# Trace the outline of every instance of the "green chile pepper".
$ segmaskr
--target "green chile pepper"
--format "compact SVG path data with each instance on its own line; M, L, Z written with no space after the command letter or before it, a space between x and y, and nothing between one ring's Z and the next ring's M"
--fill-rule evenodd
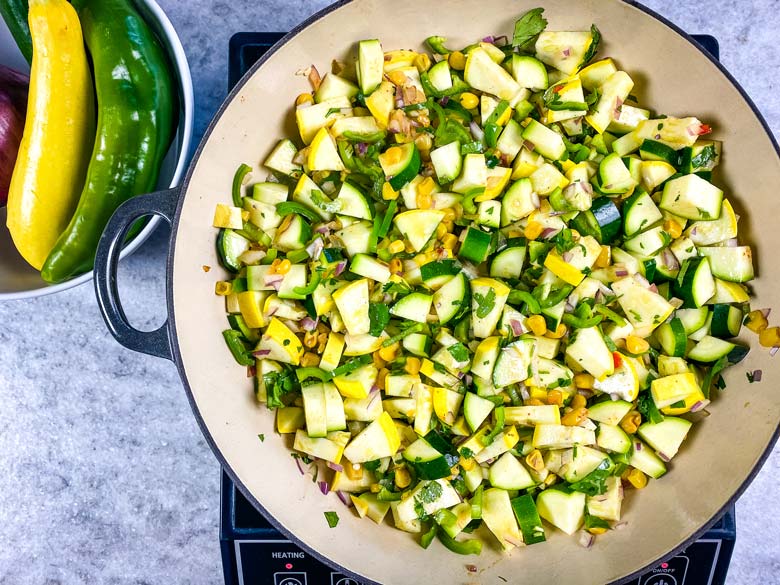
M96 248L104 227L118 206L134 196L152 191L156 185L162 162L173 138L176 92L173 77L165 54L150 28L128 0L73 0L82 24L85 39L94 64L98 111L97 135L84 189L73 217L44 264L42 275L47 282L60 282L92 269Z
M32 63L32 55L33 49L31 35L28 20L28 13L29 9L27 0L0 0L0 12L20 50L28 63Z

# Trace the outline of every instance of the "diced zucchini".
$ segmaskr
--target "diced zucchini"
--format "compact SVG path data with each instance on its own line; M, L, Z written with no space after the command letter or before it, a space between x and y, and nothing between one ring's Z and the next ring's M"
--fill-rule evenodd
M684 218L695 220L717 220L721 214L721 205L723 197L723 192L709 182L694 174L690 174L668 181L665 185L659 208Z

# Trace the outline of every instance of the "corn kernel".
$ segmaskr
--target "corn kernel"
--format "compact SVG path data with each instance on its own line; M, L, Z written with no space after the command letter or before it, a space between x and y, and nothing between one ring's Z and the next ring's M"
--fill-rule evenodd
M624 418L620 421L619 426L628 434L635 434L638 428L641 423L641 415L637 410L632 410L624 416Z
M404 86L408 80L407 76L400 70L396 70L391 72L387 75L390 81L397 86Z
M216 295L222 296L226 296L232 293L233 287L232 282L226 281L218 281L215 285L215 291Z
M386 360L383 359L379 353L379 349L378 351L373 352L372 357L374 366L378 369L384 368L387 364Z
M311 104L315 101L311 93L302 93L297 96L295 103L296 106L300 106L306 104Z
M381 390L385 390L386 379L389 373L389 371L384 367L380 368L377 376L376 383L377 387Z
M276 274L278 273L278 269L281 262L281 260L277 258L273 261L268 270L268 274Z
M397 164L400 162L403 155L403 151L400 147L394 146L386 150L384 154L384 159L386 163L392 165Z
M468 459L461 457L459 461L459 465L465 470L468 471L472 469L476 463L475 462L472 458L468 458Z
M536 398L531 398L524 400L524 405L527 406L542 406L546 404L542 402L542 401Z
M576 426L580 424L586 420L588 416L588 412L586 408L578 408L572 410L561 417L561 424L567 426Z
M575 410L580 408L584 408L588 402L585 397L579 394L575 394L572 398L570 405Z
M418 209L430 209L433 202L430 193L419 192L419 188L416 197L416 203Z
M470 92L464 92L460 98L460 103L464 108L469 110L474 109L479 105L479 98L474 94Z
M399 193L393 189L389 182L385 182L382 187L382 196L384 200L393 200L398 199Z
M525 461L528 466L536 471L541 471L545 466L543 458L541 453L538 449L534 449L526 456Z
M553 473L550 473L544 481L544 484L548 487L556 483L558 479L557 475Z
M378 483L372 483L370 487L370 491L373 493L379 493L381 490L382 486Z
M441 222L445 227L448 232L453 232L454 230L454 222L450 220L448 221L443 221Z
M649 350L649 343L644 339L638 336L634 335L630 335L626 337L626 347L629 352L633 354L643 354Z
M437 227L436 231L437 237L438 239L442 239L448 233L446 227L442 224L440 223Z
M403 272L403 265L400 259L394 257L389 263L389 269L392 274L399 274Z
M241 215L242 219L244 222L249 221L250 217L251 217L249 211L245 210L241 210Z
M400 348L400 344L396 342L390 346L384 347L378 350L379 354L381 358L388 362L394 360L397 356L398 352Z
M745 325L748 329L758 334L767 329L768 327L768 320L761 310L755 310L748 313Z
M310 352L306 352L301 359L300 365L303 367L310 367L317 366L320 361L320 357L316 353Z
M415 58L414 63L420 73L427 71L431 66L431 60L427 53L421 53Z
M328 338L328 334L326 333L319 333L318 338L317 353L322 354L324 350L327 343Z
M587 529L590 534L597 535L605 534L607 531L607 529L603 527L592 527Z
M290 270L292 265L289 259L283 259L285 260L281 260L281 261L277 267L277 273L282 274L287 274Z
M405 247L403 240L396 240L391 242L387 248L390 253L395 254L399 253L403 251Z
M541 223L534 221L529 221L525 229L524 236L529 240L536 240L540 236L544 229L544 227Z
M464 69L466 62L466 58L464 54L460 51L455 51L450 53L448 57L448 62L451 68L460 71Z
M554 405L561 406L563 403L563 395L561 391L556 389L552 389L554 390L549 391L547 395L547 403L550 405Z
M663 224L663 230L667 232L673 239L679 238L682 234L682 227L679 222L673 219L667 219Z
M395 468L395 479L394 479L396 487L400 489L404 489L411 484L411 476L408 470L405 466Z
M558 339L562 338L567 332L567 328L564 324L560 323L557 326L555 331L549 331L544 335L549 338Z
M647 486L648 481L646 476L643 472L638 469L632 469L629 473L627 478L629 482L634 488L638 489L642 489Z
M604 268L608 267L611 263L611 247L606 245L602 245L600 253L596 260L595 265L598 268Z
M762 346L767 347L772 347L780 345L780 327L773 327L771 328L767 328L760 332L759 337L759 341Z
M442 245L445 249L449 250L453 250L458 241L458 237L451 233L447 233L442 239Z
M416 375L420 372L421 363L420 359L415 357L409 357L406 361L404 369L408 374L412 375Z
M430 177L425 177L427 178L423 179L417 187L417 194L431 194L434 189L436 184L434 180Z
M343 466L345 475L350 479L354 480L358 480L362 479L363 475L363 466L360 464L354 464L348 461L344 460Z
M309 331L304 334L303 345L308 348L312 348L317 345L318 341L318 335L316 331Z
M547 328L545 319L540 315L533 315L527 319L526 323L533 333L538 336L542 336L547 332Z
M574 376L574 383L577 388L586 389L592 389L594 382L594 377L587 373L579 373Z
M419 150L424 153L430 151L433 146L433 140L429 134L426 132L418 135L415 139L415 144L418 149Z

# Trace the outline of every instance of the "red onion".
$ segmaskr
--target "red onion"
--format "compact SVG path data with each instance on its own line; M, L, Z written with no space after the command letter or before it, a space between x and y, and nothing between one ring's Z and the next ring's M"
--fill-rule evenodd
M523 143L523 148L524 146L527 150L532 151L535 149L535 143L532 142L528 140L524 140Z
M376 390L372 390L370 394L370 399L367 408L367 410L369 410L373 407L376 402L376 401L380 399L381 395L378 388Z
M579 545L587 549L591 548L593 544L594 540L594 536L586 531L582 530L578 539Z
M306 247L306 251L311 259L317 259L321 253L324 247L324 243L321 238L317 238Z
M362 156L366 154L368 147L367 143L362 142L358 142L355 147L358 153L358 154Z
M769 353L770 357L774 357L776 353L780 350L780 346L773 346L769 351Z
M524 331L522 323L518 320L514 319L510 319L510 325L514 336L518 336L522 335Z
M320 490L323 495L327 495L330 491L328 483L325 481L319 481L318 484Z
M617 268L616 266L615 273L614 271L616 277L625 277L629 275L629 271L625 268Z
M542 239L548 239L557 234L560 230L556 228L548 227L541 232L540 237Z
M472 121L469 125L470 130L472 135L475 139L475 140L482 141L484 140L484 131L479 127L475 121Z
M449 96L445 96L441 98L440 103L442 106L446 106L450 100L450 98Z
M634 279L641 285L645 288L649 288L650 287L650 283L645 277L638 273L634 274Z
M614 524L612 528L615 530L621 530L625 529L628 524L629 523L625 521L621 521Z
M648 288L650 291L655 293L658 294L658 289L656 284L651 284Z
M664 462L668 462L667 463L671 461L671 458L664 453L659 451L657 454L661 460L662 459Z
M478 569L477 568L475 565L469 564L467 565L466 566L466 570L471 573L476 573Z
M563 52L564 57L569 57L571 54L571 49L572 48L568 47L564 49Z
M328 461L327 466L331 469L337 472L343 472L344 470L343 466L339 464L338 464Z
M337 264L335 269L334 272L334 276L338 277L339 276L343 273L346 268L347 264L347 262L346 261L342 261Z
M6 67L0 65L0 206L4 206L7 200L11 179L24 129L29 79L25 75Z
M614 113L614 118L619 118L621 114L622 110L623 101L619 96L616 100L615 104Z
M256 366L252 365L247 367L247 378L253 378L256 374Z
M759 369L753 371L753 382L760 382L762 379L763 372Z
M563 261L568 263L569 262L573 259L573 253L570 251L566 251L562 256Z
M494 42L494 38L492 35L488 35L482 39L482 42L488 43L492 44Z
M268 355L272 352L271 351L270 349L260 349L262 350L257 350L252 352L253 357L263 357Z
M305 475L306 472L305 471L300 461L300 459L299 457L295 457L295 459L296 465L301 475Z
M706 400L699 401L697 402L691 407L690 412L698 412L705 408L705 407L709 405L710 401L705 399Z
M764 317L767 318L768 318L770 314L772 309L770 308L765 308L759 310Z
M641 451L642 449L642 443L640 442L635 442L635 443L634 447L636 451Z
M493 43L494 44L498 46L502 46L508 44L508 38L506 35L502 35L494 38Z
M313 331L317 328L318 320L311 319L308 315L301 320L301 326L303 330L309 332Z
M284 275L276 273L277 274L271 274L267 272L264 276L263 280L265 286L274 286L274 284L280 283L284 279Z
M727 247L738 247L739 245L737 238L732 238L728 240L726 240L725 245Z
M522 399L523 397L523 400L527 400L530 399L530 393L528 389L524 384L520 388L520 394Z
M344 505L348 507L351 507L351 502L348 495L341 491L337 491L336 493L339 498Z
M466 374L463 381L464 381L465 384L469 386L473 383L473 378L470 374Z

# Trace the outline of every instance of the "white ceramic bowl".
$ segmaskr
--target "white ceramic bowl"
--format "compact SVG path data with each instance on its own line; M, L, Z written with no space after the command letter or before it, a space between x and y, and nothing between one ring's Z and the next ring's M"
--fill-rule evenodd
M163 189L178 185L186 168L191 146L193 127L194 101L191 73L185 53L174 27L155 0L135 0L135 4L161 41L168 55L177 79L180 104L178 126L172 145L164 161L157 187ZM43 281L39 273L27 264L16 251L6 226L6 213L4 207L0 212L0 301L36 297L56 293L92 280L92 271L61 284L50 285ZM4 22L0 18L0 63L25 72L30 69L15 44ZM123 249L121 256L125 257L137 249L155 230L160 220L154 216L136 238Z

